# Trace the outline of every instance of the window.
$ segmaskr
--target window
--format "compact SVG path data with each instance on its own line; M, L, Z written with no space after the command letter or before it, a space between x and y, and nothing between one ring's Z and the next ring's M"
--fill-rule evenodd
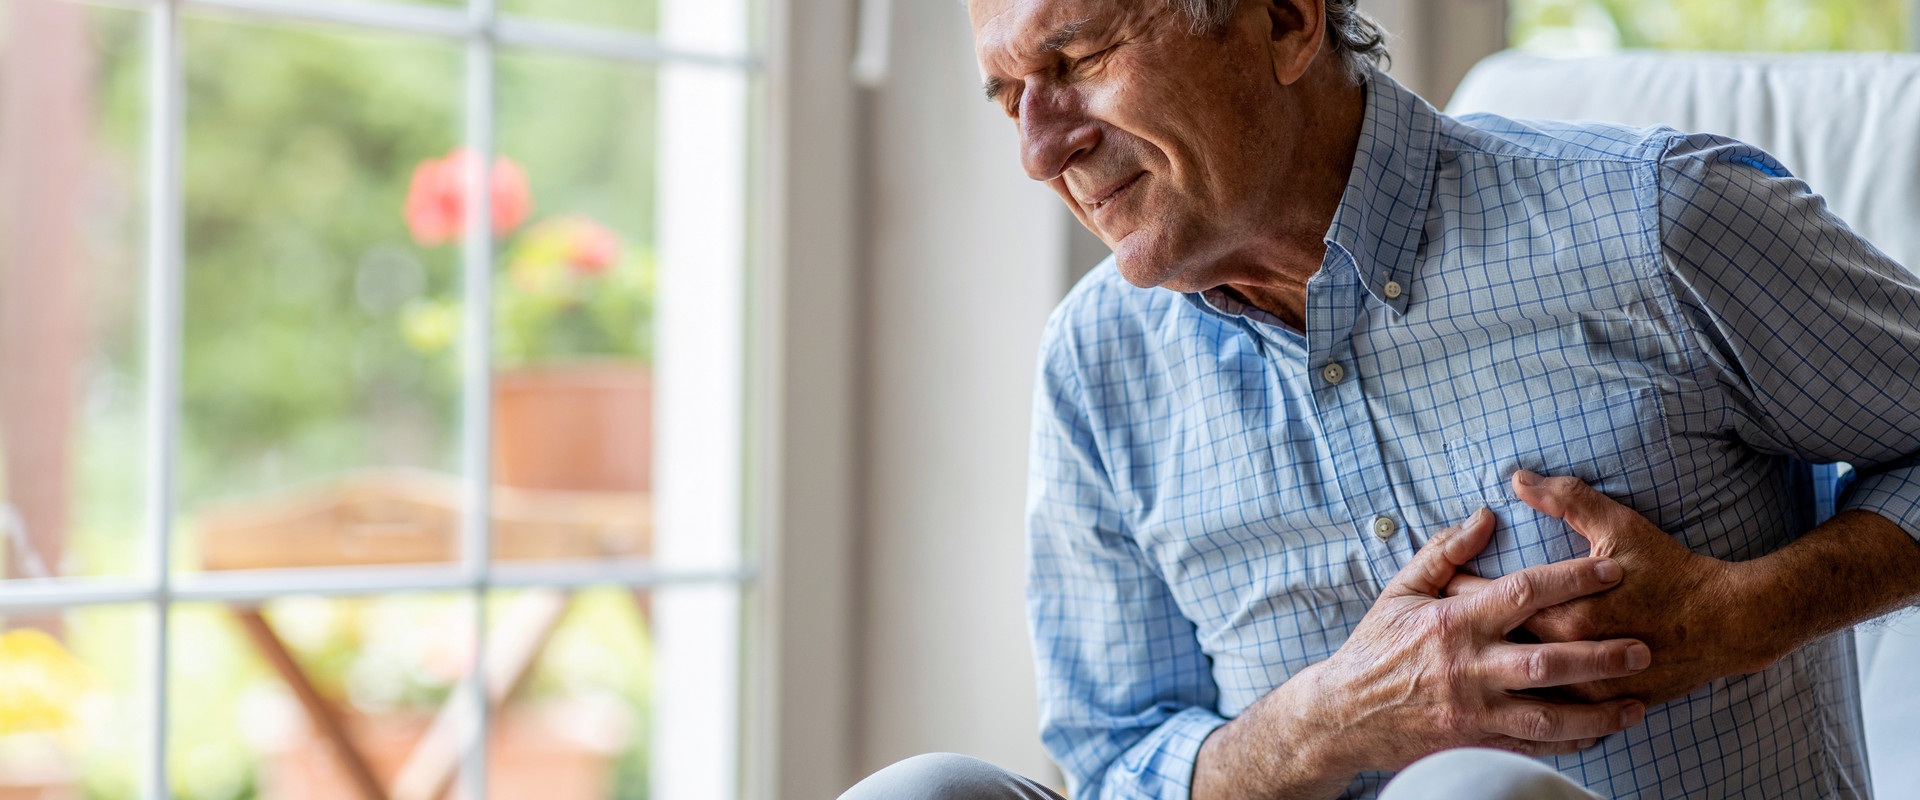
M756 0L216 0L213 0L15 0L0 8L0 527L0 792L96 797L433 799L438 797L721 798L737 795L743 593L754 583L743 541L745 305L761 66Z
M1510 5L1511 40L1518 47L1552 51L1590 51L1620 48L1757 51L1898 50L1920 47L1910 17L1915 13L1912 0L1515 0Z

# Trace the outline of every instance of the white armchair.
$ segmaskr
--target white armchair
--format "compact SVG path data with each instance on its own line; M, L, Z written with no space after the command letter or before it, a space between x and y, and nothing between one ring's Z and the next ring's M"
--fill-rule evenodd
M1828 200L1833 210L1876 246L1910 269L1920 269L1920 55L1729 55L1634 53L1567 59L1505 53L1486 59L1469 74L1453 96L1448 113L1489 112L1513 118L1601 120L1636 125L1666 124L1685 131L1726 134L1766 149ZM1920 797L1920 680L1920 617L1904 614L1857 631L1869 759L1876 796L1884 800Z

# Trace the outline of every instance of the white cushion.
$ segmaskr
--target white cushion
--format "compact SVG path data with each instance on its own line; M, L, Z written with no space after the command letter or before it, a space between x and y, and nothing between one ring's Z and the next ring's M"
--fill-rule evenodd
M1770 152L1827 199L1837 216L1909 269L1920 266L1920 54L1868 54L1753 55L1634 52L1582 58L1553 58L1510 52L1489 57L1474 68L1454 94L1448 113L1488 112L1519 119L1591 119L1635 125L1666 124L1684 131L1719 133L1754 144Z
M1722 134L1763 147L1828 200L1835 214L1909 270L1920 266L1920 55L1882 54L1742 55L1634 52L1582 58L1552 58L1516 53L1500 53L1476 65L1453 96L1448 113L1487 112L1518 119L1588 119L1636 125L1665 124L1684 131ZM1876 796L1884 800L1920 800L1920 680L1920 618L1907 614L1861 628L1858 637L1866 734Z

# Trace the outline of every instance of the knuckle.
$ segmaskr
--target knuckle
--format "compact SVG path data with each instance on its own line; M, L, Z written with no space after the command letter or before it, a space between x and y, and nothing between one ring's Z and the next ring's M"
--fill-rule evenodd
M1534 599L1538 593L1537 588L1529 577L1516 575L1514 580L1508 581L1503 590L1503 599L1514 607L1523 608L1531 607Z
M1523 657L1522 664L1523 675L1530 685L1538 686L1546 684L1552 673L1552 664L1548 654L1544 649L1537 648L1530 651Z
M1597 648L1588 658L1591 671L1598 675L1609 674L1625 670L1625 657L1624 648L1610 647Z
M1543 741L1551 739L1556 727L1551 714L1543 708L1531 708L1521 712L1517 722L1517 728L1526 739L1537 741Z
M1574 494L1588 488L1588 484L1573 476L1560 476L1546 479L1548 487L1557 492L1565 494Z

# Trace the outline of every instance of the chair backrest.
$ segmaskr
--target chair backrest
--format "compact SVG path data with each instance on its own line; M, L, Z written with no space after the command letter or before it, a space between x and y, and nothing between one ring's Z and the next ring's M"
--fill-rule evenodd
M1520 119L1589 119L1636 125L1665 124L1686 131L1725 134L1766 149L1828 200L1835 213L1895 260L1911 268L1920 268L1920 54L1719 55L1636 52L1581 58L1550 58L1509 52L1490 57L1475 67L1452 97L1448 113L1487 112Z
M1475 67L1454 94L1448 113L1486 112L1519 119L1587 119L1635 125L1665 124L1684 131L1720 133L1764 148L1827 199L1832 210L1868 240L1909 269L1920 269L1920 54L1733 55L1635 52L1578 58L1552 58L1515 53L1497 54ZM1858 648L1869 756L1878 798L1920 798L1920 686L1905 678L1920 661L1920 625L1909 615L1859 631ZM1825 464L1814 468L1816 488L1828 511L1844 472Z

